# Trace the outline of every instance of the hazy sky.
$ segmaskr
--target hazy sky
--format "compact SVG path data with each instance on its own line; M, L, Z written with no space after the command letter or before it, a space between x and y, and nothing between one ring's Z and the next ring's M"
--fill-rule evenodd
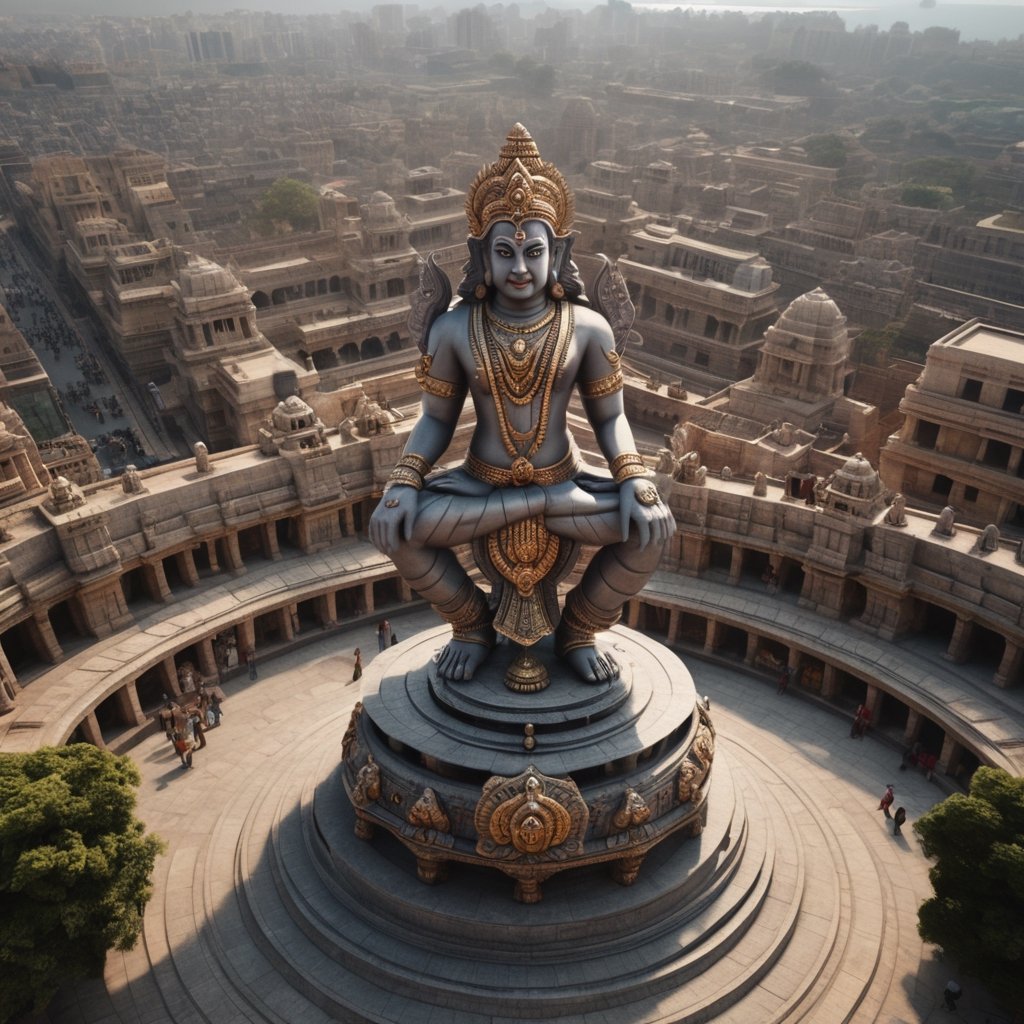
M331 13L343 9L367 9L381 0L261 0L111 0L0 0L0 15L26 12L137 15L159 15L192 11L198 13L220 13L240 9L285 11L289 13ZM845 6L877 9L883 22L887 11L895 12L917 4L916 0L829 0L817 3L813 0L777 0L778 6L789 7L798 6L840 8ZM1022 0L959 0L937 0L937 7L988 6L995 5L1021 7ZM418 5L425 8L440 6L454 8L474 6L479 0L426 0ZM548 6L587 8L595 6L594 0L552 0ZM749 0L752 5L769 6L776 0ZM666 0L672 6L687 7L686 0ZM724 5L745 4L748 0L720 0Z

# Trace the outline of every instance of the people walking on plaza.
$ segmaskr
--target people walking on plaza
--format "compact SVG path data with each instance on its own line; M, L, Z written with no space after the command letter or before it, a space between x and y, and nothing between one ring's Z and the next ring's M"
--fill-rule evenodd
M378 651L383 652L386 646L385 633L385 620L382 620L378 625L377 631Z
M945 987L943 994L945 1008L951 1011L955 1011L957 1001L962 997L962 990L958 983L954 980L950 980Z
M361 677L363 669L361 657L361 650L357 647L354 652L354 659L355 657L353 672L352 681L358 681Z
M191 717L193 729L193 734L195 741L198 745L198 749L204 749L207 744L205 737L205 721L203 717L197 709L193 713Z
M900 806L896 811L893 818L894 826L894 836L898 836L901 835L901 828L906 820L906 812L904 807Z
M249 680L257 680L256 656L254 647L250 646L246 652L246 660L249 672Z
M219 727L223 715L222 706L223 698L219 688L215 688L211 694L209 713L213 716L212 728Z
M392 630L390 642L390 646L394 646L398 644L399 640L397 634Z
M865 704L859 704L855 713L850 733L851 738L856 738L863 739L865 733L870 724L871 716L871 711Z
M894 798L894 788L892 784L888 784L881 798L878 809L883 811L887 818L892 818L889 809L893 802Z

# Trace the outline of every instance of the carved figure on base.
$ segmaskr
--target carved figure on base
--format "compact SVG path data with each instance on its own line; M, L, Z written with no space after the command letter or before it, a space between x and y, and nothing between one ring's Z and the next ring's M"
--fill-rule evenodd
M596 683L616 678L620 670L610 653L598 649L594 635L616 623L624 603L643 588L676 526L636 448L623 406L620 354L632 323L632 306L617 274L608 266L597 282L595 302L613 323L588 303L571 257L573 198L558 169L543 161L526 128L514 126L497 162L481 170L466 194L469 258L459 292L462 301L448 311L451 289L431 259L424 268L423 298L415 302L410 324L423 352L417 374L424 395L421 413L370 523L371 541L392 558L402 577L452 625L453 636L437 660L437 672L449 680L469 680L487 657L499 633L527 648L554 631L557 652L581 678ZM577 387L611 477L584 468L567 425L569 403ZM430 473L450 443L467 395L472 398L477 422L465 464L454 470ZM569 573L582 544L601 547L560 611L557 599L557 583ZM490 595L475 585L451 549L472 542L477 563L491 584Z

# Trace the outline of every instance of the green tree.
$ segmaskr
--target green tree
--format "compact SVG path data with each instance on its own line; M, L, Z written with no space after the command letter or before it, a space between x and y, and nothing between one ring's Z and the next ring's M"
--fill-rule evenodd
M963 971L977 978L1007 1007L1024 1007L1024 852L1024 780L1001 769L982 767L974 773L968 795L955 794L936 806L913 826L923 842L925 854L936 859L929 875L935 894L919 908L919 933L924 940L939 944L956 960Z
M928 209L942 209L952 205L950 190L927 185L911 184L903 187L901 191L900 201L903 205Z
M44 748L30 754L0 754L0 1024L29 1011L41 1012L61 983L101 974L108 949L131 949L141 931L143 910L151 895L151 876L156 857L164 845L134 817L138 771L129 757L116 756L86 743L57 748Z
M959 200L967 199L972 191L976 170L974 165L968 160L954 157L927 157L907 162L901 169L901 179L910 184L923 185L950 189L954 197Z
M314 230L318 225L318 193L312 186L292 178L281 178L276 180L264 194L259 203L257 217L257 228L264 233L273 233L282 224L286 224L296 231Z
M806 153L810 164L820 167L839 168L845 166L847 159L846 145L840 137L834 134L811 136L802 140L800 144Z

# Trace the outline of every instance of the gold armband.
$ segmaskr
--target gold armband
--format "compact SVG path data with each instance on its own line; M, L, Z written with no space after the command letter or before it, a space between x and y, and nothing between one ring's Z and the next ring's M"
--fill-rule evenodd
M451 382L432 377L429 372L433 358L427 354L423 354L415 370L415 375L421 389L432 396L444 399L453 399L463 396L466 390L465 386L457 385Z
M598 380L580 382L580 395L585 399L601 398L621 390L624 386L622 373L619 369Z
M616 483L621 483L630 478L648 475L648 471L640 455L634 451L617 455L609 464L609 468Z

